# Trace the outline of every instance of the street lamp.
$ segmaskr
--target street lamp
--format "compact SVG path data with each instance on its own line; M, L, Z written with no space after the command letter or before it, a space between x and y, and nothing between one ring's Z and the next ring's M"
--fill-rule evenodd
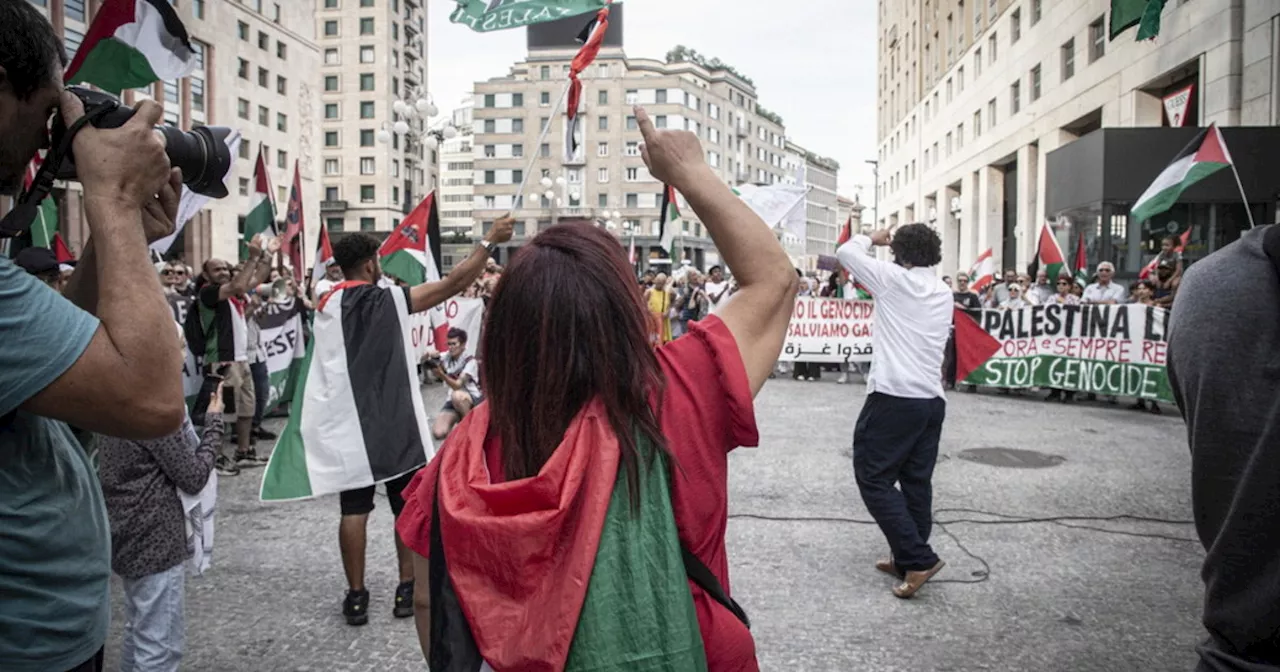
M409 90L408 100L396 99L392 105L392 118L381 122L376 138L379 143L386 144L390 142L393 136L404 136L420 142L429 149L435 150L443 140L451 139L458 136L458 132L450 120L444 120L442 124L433 124L432 120L439 115L439 110L430 94L420 87L415 87ZM422 128L423 123L436 126L433 128ZM415 120L419 123L409 123Z
M879 228L878 211L878 196L880 189L880 185L878 177L878 160L866 160L865 162L871 165L873 169L874 184L873 203L873 217L874 227Z

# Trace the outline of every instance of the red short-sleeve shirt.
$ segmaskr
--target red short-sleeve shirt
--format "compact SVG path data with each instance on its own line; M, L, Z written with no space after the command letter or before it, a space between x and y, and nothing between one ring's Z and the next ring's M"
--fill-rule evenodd
M660 402L660 427L679 468L673 470L672 495L673 509L680 541L712 571L727 591L731 593L725 539L727 523L728 453L736 447L758 445L753 400L743 362L733 335L718 317L712 316L701 322L690 322L688 334L659 348L658 357L667 385ZM693 583L689 583L711 672L758 671L754 643L748 629L729 611ZM409 501L398 524L408 545L423 556L429 549L414 542L412 531L430 529L430 508ZM501 477L500 446L493 436L484 443L491 478ZM431 469L424 469L404 491L407 499L421 486L429 489L423 502L434 498Z

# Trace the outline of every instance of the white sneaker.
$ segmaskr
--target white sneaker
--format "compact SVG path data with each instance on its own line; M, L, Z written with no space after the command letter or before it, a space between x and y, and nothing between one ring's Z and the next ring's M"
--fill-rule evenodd
M838 379L837 379L836 383L842 385L848 383L848 377L847 373L842 373Z

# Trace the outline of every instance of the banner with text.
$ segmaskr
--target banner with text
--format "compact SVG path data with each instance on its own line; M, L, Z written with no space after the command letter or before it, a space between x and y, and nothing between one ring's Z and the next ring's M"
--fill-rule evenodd
M1168 310L1142 305L1050 305L1014 309L955 312L957 381L980 386L1008 388L1040 387L1078 392L1141 398L1173 403L1172 394L1166 371Z
M796 301L780 360L819 363L870 362L872 354L871 340L874 302L831 298L799 297Z
M484 303L482 299L453 297L444 303L444 316L450 328L460 328L467 333L466 354L473 357L477 354L484 314ZM437 354L445 349L445 343L433 343L433 331L430 322L430 310L411 315L412 342L417 360L421 361L425 356Z

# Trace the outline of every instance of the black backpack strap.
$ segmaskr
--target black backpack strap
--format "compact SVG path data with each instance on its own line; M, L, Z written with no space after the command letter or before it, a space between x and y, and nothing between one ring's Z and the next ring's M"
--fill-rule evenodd
M681 550L684 564L688 578L701 588L713 599L725 607L732 613L749 629L750 625L749 618L743 609L726 592L716 577L706 565L681 543Z

